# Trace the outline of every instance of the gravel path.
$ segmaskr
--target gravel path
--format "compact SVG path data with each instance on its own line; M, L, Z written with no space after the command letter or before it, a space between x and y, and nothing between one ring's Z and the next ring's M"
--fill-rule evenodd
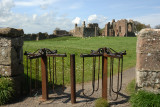
M101 79L100 82L99 90L95 92L92 96L88 97L87 98L83 96L82 91L81 84L77 84L76 86L77 102L76 104L71 104L70 97L70 86L67 86L64 92L63 94L61 90L62 89L57 89L54 94L49 94L49 100L45 102L40 102L40 100L41 96L29 97L25 98L21 101L16 103L3 106L1 107L94 107L94 102L96 99L101 97ZM122 89L120 92L120 94L117 101L111 101L111 100L108 94L108 96L111 107L128 107L130 106L128 102L130 96L125 92L127 90L125 90L128 83L135 78L135 68L133 68L126 70L123 74L123 78ZM87 82L86 84L85 82L85 93L88 94L92 92L92 88L91 84L92 84L91 82ZM114 84L116 84L116 81L117 77L115 74L114 79ZM109 82L109 77L108 79L108 84ZM97 87L96 85L95 87ZM114 87L116 87L115 85ZM97 81L96 82L97 84Z

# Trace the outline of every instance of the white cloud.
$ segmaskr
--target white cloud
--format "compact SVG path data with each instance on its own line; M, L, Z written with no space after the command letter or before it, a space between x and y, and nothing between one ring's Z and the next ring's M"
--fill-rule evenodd
M37 17L37 14L33 14L33 20L35 21Z
M81 20L79 17L76 17L73 21L72 19L72 23L75 24L80 24Z
M8 16L10 13L12 7L14 7L14 3L13 0L3 0L1 1L0 2L0 16ZM4 20L5 20L5 19L4 18Z
M90 15L88 18L88 22L91 23L98 23L100 27L104 27L104 26L107 22L107 18L101 15L92 14L94 15Z
M93 14L95 15L90 15L88 18L88 22L92 22L91 23L95 22L102 23L100 22L104 22L108 19L107 18L101 15L99 15Z
M148 15L137 17L132 18L132 19L140 22L146 24L150 24L152 28L153 27L156 25L160 24L160 14L150 14Z
M43 9L45 9L49 6L47 5L50 5L58 1L59 0L29 0L25 1L16 1L15 4L17 6L39 6Z
M57 17L56 13L50 12L43 13L40 15L35 14L31 15L23 14L14 13L10 10L14 7L14 4L13 0L2 0L4 1L0 1L0 27L6 27L21 28L23 29L25 33L32 33L45 32L52 33L55 28L58 27L62 29L69 30L73 28L75 26L71 23L73 22L65 16L61 17Z
M88 18L89 23L90 22L93 22L97 20L97 15L95 13L94 15L90 15Z

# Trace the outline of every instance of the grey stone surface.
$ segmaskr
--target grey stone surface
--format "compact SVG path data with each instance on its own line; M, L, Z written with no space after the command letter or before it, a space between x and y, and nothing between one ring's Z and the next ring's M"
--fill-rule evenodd
M0 75L7 76L13 76L21 74L24 72L23 67L23 40L22 36L23 34L23 30L21 29L7 28L4 28L0 29Z
M158 93L160 93L160 30L156 29L150 29L149 28L141 30L138 36L137 43L137 50L136 48L137 55L136 72L136 80L137 86L138 88L153 92Z
M0 28L0 36L11 37L18 37L23 36L24 32L23 33L23 29L19 29L9 28Z

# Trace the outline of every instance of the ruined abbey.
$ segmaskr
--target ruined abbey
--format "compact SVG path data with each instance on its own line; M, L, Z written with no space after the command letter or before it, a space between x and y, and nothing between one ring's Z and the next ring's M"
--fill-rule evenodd
M71 31L72 35L76 37L89 37L98 36L99 34L99 28L97 23L92 23L94 24L91 23L90 22L86 28L85 22L86 21L84 21L81 27L78 27L76 23L75 25L75 29Z
M102 36L113 36L117 37L118 36L122 37L135 36L134 29L134 24L133 20L129 20L129 21L125 19L119 20L116 22L115 22L114 18L111 23L109 22L106 24L102 34Z

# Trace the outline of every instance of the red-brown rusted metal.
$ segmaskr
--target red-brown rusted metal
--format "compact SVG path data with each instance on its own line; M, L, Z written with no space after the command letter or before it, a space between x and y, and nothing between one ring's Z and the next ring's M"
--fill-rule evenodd
M32 93L32 60L30 58L30 96Z
M45 55L44 54L41 58L41 65L42 79L42 100L44 101L48 99L48 78L47 65L47 56Z
M107 99L107 76L108 64L107 57L102 56L102 70L103 68L102 73L102 98Z
M54 74L54 72L55 68L54 70L55 66L54 67L55 64L54 63L55 61L53 56L53 92L54 90L54 77L55 79Z
M75 70L75 54L71 54L70 57L70 73L71 87L71 102L72 104L76 103L76 82L75 77L76 79Z
M83 57L83 67L82 82L82 91L83 89L84 90L84 57L101 57L102 55L102 98L107 99L107 81L108 65L108 57L110 57L112 59L117 58L115 59L119 59L118 68L118 74L117 91L114 91L113 89L113 62L112 63L110 71L112 74L110 74L110 77L112 81L110 81L110 86L109 88L116 94L117 94L117 97L114 99L117 100L120 89L121 91L122 83L122 79L123 63L123 55L126 55L126 51L118 52L117 52L111 48L103 47L105 48L100 48L97 50L95 51L93 50L92 49L90 54L81 54L80 57ZM121 80L119 76L120 71L120 59L122 59L121 70ZM91 81L95 80L95 72L93 72L93 76L92 78L93 80ZM95 67L94 63L93 65L93 69ZM83 92L83 95L86 96L84 93L84 91ZM89 95L91 95L95 92L93 91L92 94ZM93 59L93 63L95 62ZM120 83L119 85L119 81L120 79ZM93 89L94 89L95 86L93 85L94 86ZM92 70L95 71L95 69ZM99 67L98 68L99 70ZM99 76L98 77L99 79Z

